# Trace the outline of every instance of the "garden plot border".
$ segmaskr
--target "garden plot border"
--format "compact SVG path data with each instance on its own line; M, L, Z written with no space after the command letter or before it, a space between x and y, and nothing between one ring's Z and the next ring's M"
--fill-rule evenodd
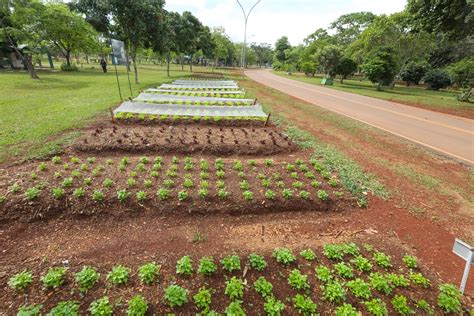
M249 106L202 106L186 105L164 104L155 104L144 102L126 101L113 111L115 114L120 113L131 113L155 115L172 115L196 117L267 117L267 114L263 110L260 104Z
M193 85L200 86L215 85L220 84L218 85L231 86L237 85L238 84L234 81L230 80L226 80L220 81L219 80L213 81L209 80L209 81L185 80L176 80L171 84L180 85Z
M243 103L241 102L252 104L256 101L252 99L217 98L211 97L192 96L170 95L166 95L154 93L148 93L141 93L133 100L137 101L150 102L161 102L168 101L173 102L181 101L185 102L189 101L194 102L229 102Z
M232 89L236 90L241 88L237 85L220 85L220 84L201 86L203 85L182 84L184 85L168 84L163 84L158 88L161 89L184 90L189 89L193 90L194 89L207 89L211 90L213 89L215 90Z
M240 90L238 91L233 91L213 90L205 90L207 91L201 90L202 91L194 90L170 90L158 88L159 89L151 88L146 90L149 92L158 93L169 93L194 94L198 93L199 94L204 94L202 93L209 94L220 94L224 95L224 94L228 95L232 94L237 95L244 95L245 93L246 92Z

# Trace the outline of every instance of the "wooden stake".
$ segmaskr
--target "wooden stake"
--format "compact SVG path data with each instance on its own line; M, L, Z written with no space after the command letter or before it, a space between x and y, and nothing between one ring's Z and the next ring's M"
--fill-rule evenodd
M271 116L271 113L269 113L265 122L264 126L267 126Z
M259 99L255 98L253 105L256 105L257 104L257 100Z
M109 107L109 109L111 116L111 122L114 123L115 123L115 119L113 111L111 107Z

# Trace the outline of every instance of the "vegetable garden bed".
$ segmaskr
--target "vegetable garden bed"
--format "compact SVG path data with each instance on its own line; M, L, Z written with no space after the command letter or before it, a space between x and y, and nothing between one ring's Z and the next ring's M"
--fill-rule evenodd
M103 125L91 128L74 145L74 150L103 156L113 153L154 153L167 154L171 152L183 154L200 154L222 156L241 155L265 156L298 151L298 147L287 137L273 127L236 128L230 127L221 127L213 125L196 123L192 124L169 126L157 126Z
M187 255L164 261L158 260L135 260L124 265L120 260L103 265L75 262L52 263L30 262L9 271L2 297L2 303L10 314L14 314L17 310L30 311L29 315L50 312L54 315L76 315L88 312L93 315L135 315L175 313L185 315L200 313L208 315L223 313L229 315L314 315L318 314L354 316L359 315L425 315L462 312L461 296L455 286L448 284L439 284L434 277L428 276L416 258L400 250L391 254L368 244L349 243L327 244L321 249L300 249L296 252L286 248L275 248L272 253L226 253L215 256L211 254L198 257ZM39 313L30 313L35 307Z
M126 157L103 157L55 156L51 160L23 166L15 170L15 174L6 174L10 181L0 188L0 219L4 222L17 219L26 220L55 217L62 215L83 215L106 214L112 217L145 215L152 216L174 212L181 213L209 213L222 212L231 214L263 212L267 211L276 212L284 210L336 211L356 204L355 199L340 187L337 177L324 169L317 160L301 158L284 161L264 160L212 159L185 157Z
M202 97L206 97L210 98L214 97L223 98L245 98L245 93L241 91L222 91L214 90L205 92L203 91L189 91L191 90L183 91L179 91L159 89L147 89L147 92L158 93L164 95L174 95L183 96Z
M133 100L138 101L151 102L161 104L195 105L214 106L240 106L253 105L255 102L255 100L248 99L218 98L199 97L191 96L185 96L165 95L153 93L141 93Z
M216 90L220 91L224 91L241 92L240 88L236 85L232 86L212 85L203 86L195 85L182 85L168 84L164 84L160 86L159 85L158 89L176 91L188 90L193 91L211 91Z

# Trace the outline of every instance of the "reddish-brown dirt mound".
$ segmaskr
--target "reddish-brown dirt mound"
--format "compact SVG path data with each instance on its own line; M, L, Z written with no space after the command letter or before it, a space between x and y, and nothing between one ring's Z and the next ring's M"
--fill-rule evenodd
M213 125L209 126L195 123L175 126L140 126L104 124L86 130L83 137L79 138L72 150L104 155L111 153L163 153L198 154L206 153L220 156L237 155L257 155L264 156L292 152L298 150L296 145L284 135L273 127L221 127Z

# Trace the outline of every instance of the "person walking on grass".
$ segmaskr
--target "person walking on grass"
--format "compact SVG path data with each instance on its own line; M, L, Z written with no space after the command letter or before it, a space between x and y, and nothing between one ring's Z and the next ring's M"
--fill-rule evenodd
M100 63L100 64L102 68L104 73L107 73L107 63L104 58L101 58Z

